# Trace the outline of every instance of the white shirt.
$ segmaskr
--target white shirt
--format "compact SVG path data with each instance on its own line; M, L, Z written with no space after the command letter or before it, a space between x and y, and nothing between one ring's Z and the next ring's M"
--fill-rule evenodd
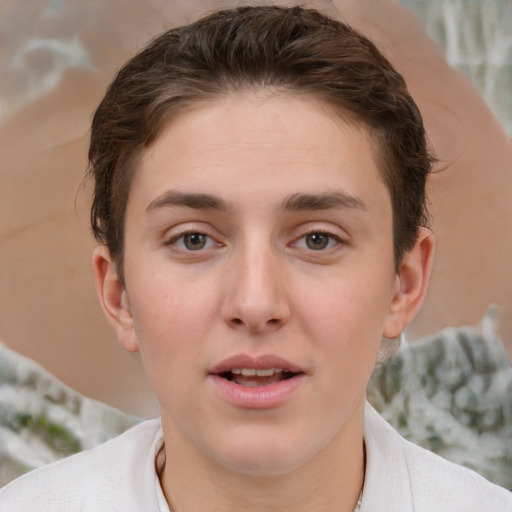
M161 426L158 420L150 420L140 424L118 437L93 449L62 460L24 475L0 490L0 512L169 512L155 468L155 460L163 442ZM487 481L474 472L451 463L403 439L371 406L367 405L365 412L364 435L367 453L367 463L361 512L512 512L512 493Z

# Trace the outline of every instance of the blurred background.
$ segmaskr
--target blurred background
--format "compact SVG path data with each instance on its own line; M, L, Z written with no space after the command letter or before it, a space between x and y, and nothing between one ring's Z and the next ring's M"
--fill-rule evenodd
M137 356L123 353L103 317L94 295L90 260L94 242L88 228L90 184L84 181L89 126L93 112L114 72L150 38L165 29L192 20L208 10L238 2L149 0L3 0L0 4L0 342L37 361L66 384L85 395L137 415L150 416L157 413ZM337 0L306 3L336 13L377 43L405 77L423 113L434 153L439 161L430 182L432 225L437 237L437 257L427 302L407 334L412 341L440 331L443 327L478 323L491 303L498 306L501 339L512 358L512 4L507 0Z

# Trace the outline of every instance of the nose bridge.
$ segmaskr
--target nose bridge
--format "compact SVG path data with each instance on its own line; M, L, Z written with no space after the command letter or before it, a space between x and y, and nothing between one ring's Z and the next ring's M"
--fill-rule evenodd
M231 264L229 270L229 284L224 303L224 319L232 326L242 326L254 332L258 332L276 329L286 322L290 312L285 286L283 262L272 246L270 242L262 236L256 236L245 240L233 251Z

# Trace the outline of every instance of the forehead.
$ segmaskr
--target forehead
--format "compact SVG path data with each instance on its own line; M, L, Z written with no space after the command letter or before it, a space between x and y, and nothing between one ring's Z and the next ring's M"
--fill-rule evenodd
M214 196L230 206L229 212L244 213L249 217L267 215L268 222L275 222L289 198L295 195L324 196L331 194L340 194L364 204L367 218L382 219L386 232L390 230L392 214L391 199L376 162L372 141L367 131L332 114L312 99L303 97L248 94L238 94L203 103L173 119L156 140L141 156L128 196L125 213L125 226L145 218L152 206L170 191L187 194L205 194Z
M174 118L150 147L142 153L129 196L145 196L145 201L151 201L153 196L165 188L182 189L208 189L220 194L235 195L249 190L252 195L263 194L269 200L287 188L289 193L320 192L342 188L345 192L357 196L370 194L376 190L387 196L387 192L376 162L374 144L369 132L356 123L348 121L330 111L326 105L308 97L245 93L231 95L198 105Z

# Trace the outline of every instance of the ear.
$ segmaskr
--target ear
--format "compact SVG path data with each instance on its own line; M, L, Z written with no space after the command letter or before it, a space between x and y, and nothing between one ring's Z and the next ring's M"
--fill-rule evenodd
M129 352L135 352L139 350L139 346L135 335L133 319L125 288L118 275L115 264L106 246L98 246L93 253L93 266L94 278L97 295L107 320L114 330L123 349Z
M396 276L395 288L382 336L389 338L395 338L402 332L413 319L418 312L424 300L431 272L435 245L434 235L428 228L420 228L417 240L412 250L404 254L400 267Z

